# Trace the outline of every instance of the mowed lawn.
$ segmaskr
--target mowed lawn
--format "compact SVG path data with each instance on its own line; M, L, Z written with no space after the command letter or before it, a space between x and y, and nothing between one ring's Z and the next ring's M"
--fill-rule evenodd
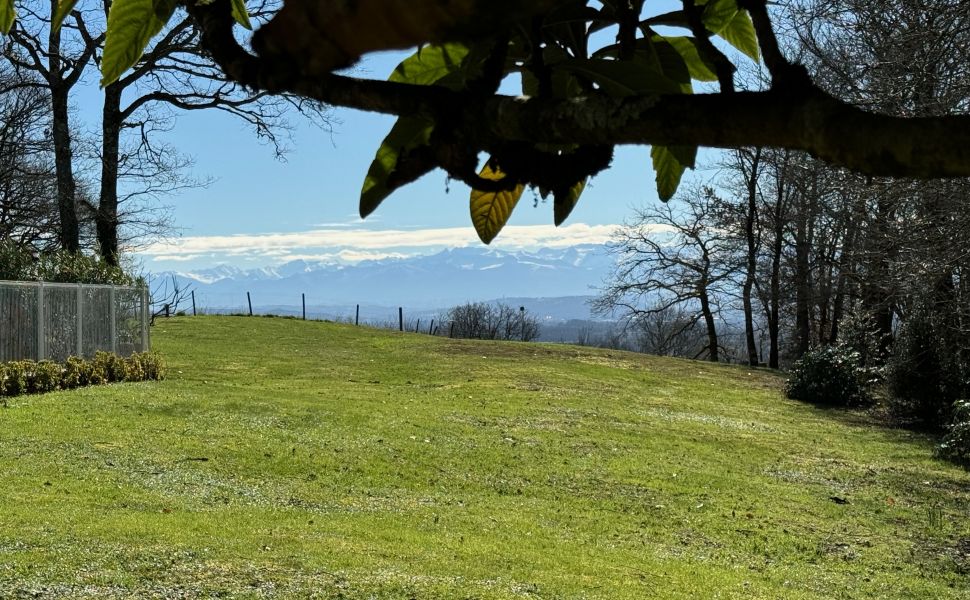
M970 473L932 458L931 438L875 426L863 414L822 410L783 399L780 376L763 371L569 346L458 341L332 324L271 318L201 317L164 320L153 329L153 344L166 357L170 375L164 382L125 384L13 399L0 416L0 598L716 598L970 598Z

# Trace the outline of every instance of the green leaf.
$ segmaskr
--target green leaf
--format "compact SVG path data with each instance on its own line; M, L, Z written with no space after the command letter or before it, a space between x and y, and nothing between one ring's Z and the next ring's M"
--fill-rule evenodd
M657 189L660 199L665 202L671 199L676 192L684 172L688 167L693 169L696 156L697 147L685 146L665 146L653 145L651 152L651 156L656 174Z
M702 17L702 21L705 26L711 33L718 34L728 26L739 10L736 0L711 0L706 3Z
M388 81L421 85L430 85L439 82L448 75L459 70L465 57L469 52L469 47L459 43L447 43L440 45L432 45L421 48L398 65L389 77ZM454 80L447 87L464 87L464 79Z
M77 0L61 0L58 4L52 19L51 27L56 32L61 26L63 22L73 9L77 2Z
M524 189L523 184L518 184L512 190L489 192L472 190L470 197L470 209L472 222L481 240L486 244L490 243L506 224ZM479 174L482 178L499 181L507 176L499 168L493 169L487 163Z
M712 65L708 62L700 52L697 46L697 41L695 38L686 36L657 36L661 40L669 44L676 50L683 59L686 65L692 79L700 81L717 81L717 76Z
M596 83L602 91L612 96L620 97L645 94L678 94L682 92L681 86L668 78L658 68L641 58L623 61L598 59L580 60L572 59L562 62L559 66Z
M0 0L0 33L8 34L16 18L16 14L14 4L14 0Z
M405 116L399 118L381 144L364 180L361 192L359 211L362 219L372 213L386 197L390 195L397 187L388 185L389 178L394 172L403 153L428 144L434 127L434 122L427 118L411 116Z
M576 205L586 186L587 180L583 179L572 186L563 194L556 194L554 200L554 225L558 227L566 220Z
M757 36L749 14L744 10L739 10L728 24L720 31L719 36L733 46L756 62L760 60L760 54Z
M175 0L113 0L108 17L107 34L101 67L102 73L101 86L106 86L114 82L129 68L139 60L147 44L165 25L175 9Z
M252 26L249 17L248 11L246 5L245 0L231 0L231 13L234 20L243 27L248 30L252 30Z

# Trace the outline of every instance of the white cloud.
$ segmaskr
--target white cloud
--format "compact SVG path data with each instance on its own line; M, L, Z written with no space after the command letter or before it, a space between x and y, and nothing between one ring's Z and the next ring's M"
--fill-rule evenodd
M342 226L322 228L299 232L184 237L176 240L152 244L139 253L158 261L186 261L202 257L244 259L261 258L280 263L299 258L322 260L333 258L348 262L391 257L405 257L441 249L479 245L479 241L472 227L460 227L410 230L396 229L376 230ZM578 223L558 228L551 225L507 226L491 246L511 250L543 247L562 248L582 244L601 244L609 240L616 225L591 225Z

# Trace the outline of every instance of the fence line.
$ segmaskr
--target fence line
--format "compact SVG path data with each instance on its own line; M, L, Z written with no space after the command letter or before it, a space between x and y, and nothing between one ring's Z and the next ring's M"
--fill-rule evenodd
M149 300L147 288L103 285L0 281L0 362L25 359L65 361L69 356L92 357L97 350L111 351L124 356L150 349L149 320Z

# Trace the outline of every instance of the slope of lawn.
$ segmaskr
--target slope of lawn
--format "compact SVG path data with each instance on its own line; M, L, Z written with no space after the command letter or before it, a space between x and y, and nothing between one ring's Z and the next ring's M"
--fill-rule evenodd
M825 411L783 399L778 375L741 368L566 346L458 341L332 324L268 318L202 317L165 320L153 329L153 345L166 356L170 377L164 382L116 385L13 399L0 418L0 598L306 598L970 598L970 473L932 458L932 439L908 432L875 427L864 415Z

